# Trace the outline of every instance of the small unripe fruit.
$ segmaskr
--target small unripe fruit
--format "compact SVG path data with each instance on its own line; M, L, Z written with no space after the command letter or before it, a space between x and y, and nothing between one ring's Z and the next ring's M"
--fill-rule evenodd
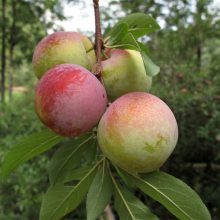
M173 114L169 107L160 99L157 97L148 93L140 92L134 92L122 96L112 103L100 120L98 127L98 142L103 153L115 164L122 168L132 172L150 172L159 169L168 158L174 149L178 138L178 128L177 123Z
M107 54L111 58L102 61L102 79L108 95L109 99L112 101L124 94L137 91L140 92L148 92L150 89L152 81L152 77L147 76L146 73L143 62L140 52L132 50L112 49L114 50L107 50Z
M55 65L67 63L72 64L77 64L82 66L91 71L93 66L96 62L96 58L95 53L93 49L92 50L93 46L89 39L80 33L76 32L56 32L47 36L40 41L36 47L34 51L33 58L32 62L34 71L37 77L41 78L44 73L49 69L55 66Z
M78 136L92 129L98 122L106 108L107 102L107 96L103 86L93 74L81 66L70 64L61 64L49 70L41 79L36 87L35 106L36 113L44 124L57 133L64 136Z

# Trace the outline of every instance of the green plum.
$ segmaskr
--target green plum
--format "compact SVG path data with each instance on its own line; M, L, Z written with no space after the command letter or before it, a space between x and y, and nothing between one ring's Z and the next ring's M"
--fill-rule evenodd
M107 59L102 61L102 80L106 89L108 96L108 98L112 101L124 94L131 92L137 91L144 92L148 92L150 89L152 81L152 77L150 77L146 74L142 58L139 52L134 50L112 49L114 50L107 51L107 55L111 56Z

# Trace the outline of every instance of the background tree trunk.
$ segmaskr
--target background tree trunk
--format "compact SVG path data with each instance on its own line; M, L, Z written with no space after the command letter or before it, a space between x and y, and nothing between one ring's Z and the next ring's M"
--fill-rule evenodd
M5 28L6 24L5 26L6 21L5 14L6 0L2 0L2 43L1 60L1 101L4 102L5 98L5 72L6 62L5 47L5 43L6 33Z
M197 14L196 12L195 17L196 26L197 34L196 32L197 37L196 54L196 60L197 70L200 71L201 69L202 58L203 36L203 32L202 27L201 27L204 21L202 21L202 16L205 12L205 6L204 1L199 0L196 4L196 10Z
M10 65L9 78L9 99L12 100L13 96L13 62L14 52L14 48L16 43L15 39L16 29L15 31L16 21L16 2L15 0L11 0L11 4L12 18L12 22L10 34L10 46L9 61Z
M201 43L200 42L197 46L197 53L196 51L197 55L197 68L200 72L201 68L201 65L202 51Z

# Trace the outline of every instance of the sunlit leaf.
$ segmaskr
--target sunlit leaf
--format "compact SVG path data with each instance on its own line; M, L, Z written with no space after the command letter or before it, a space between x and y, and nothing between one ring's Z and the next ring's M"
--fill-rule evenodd
M139 50L142 51L147 55L149 54L149 50L146 44L140 43L142 42L137 41L137 42L139 46Z
M111 42L111 45L116 44L120 38L122 42L123 40L124 34L128 32L132 34L135 38L136 39L140 37L151 33L156 31L161 28L160 27L156 21L155 20L155 19L148 15L143 13L134 13L132 14L127 16L121 19L107 34L107 36L111 36L112 39L114 39L114 36L117 35L116 40L113 40L113 42Z
M25 137L22 139L15 145L12 148L5 157L2 166L2 176L5 177L7 176L21 164L44 152L54 146L58 143L64 139L64 138L50 131L44 131L42 132L36 133L29 136Z
M132 35L131 33L127 33L125 37L124 35L124 38L117 42L117 44L112 45L108 45L108 42L105 46L109 48L115 48L126 49L130 49L140 51L139 46L138 48L138 44L136 40Z
M155 20L155 19L148 15L143 13L134 13L132 14L127 16L123 18L118 22L121 23L126 23L128 26L129 32L132 33L135 38L137 38L151 33L156 31L161 28L160 27L158 24Z
M126 35L128 31L128 25L125 23L120 23L116 25L110 30L107 44L110 45L114 45L121 41Z
M86 205L87 211L87 220L95 220L103 211L109 202L112 194L112 182L109 173L109 171L106 166L106 161L101 168L100 166L100 168L95 177L89 190L87 197Z
M153 62L147 55L143 50L141 50L141 54L143 61L145 69L147 75L152 76L153 76L157 75L160 71L160 67L153 63Z

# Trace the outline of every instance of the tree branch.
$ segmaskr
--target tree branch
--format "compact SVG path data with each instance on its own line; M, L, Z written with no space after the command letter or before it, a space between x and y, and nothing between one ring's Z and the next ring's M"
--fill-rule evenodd
M101 76L101 61L102 51L103 43L101 29L100 17L99 4L99 0L93 0L94 9L95 15L95 49L97 60L97 61L94 72L97 77L100 78Z
M115 217L110 206L111 205L107 205L107 206L104 211L106 216L107 220L115 220Z

